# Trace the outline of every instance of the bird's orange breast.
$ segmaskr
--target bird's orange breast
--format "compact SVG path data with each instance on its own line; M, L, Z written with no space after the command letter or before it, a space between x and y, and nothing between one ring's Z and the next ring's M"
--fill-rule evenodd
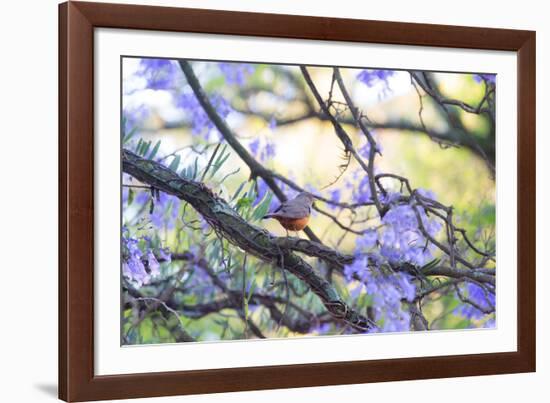
M307 217L296 219L280 217L275 217L284 228L291 231L299 231L305 228L307 225L309 221L309 216L307 216Z

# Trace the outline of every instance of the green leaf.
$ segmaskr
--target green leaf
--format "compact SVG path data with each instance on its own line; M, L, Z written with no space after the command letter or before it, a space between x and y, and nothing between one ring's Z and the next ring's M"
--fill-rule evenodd
M141 153L141 156L145 157L150 147L151 143L151 141L148 141L143 143L143 149Z
M253 200L256 198L255 183L257 182L253 182L250 187L248 191L247 192L246 197Z
M439 264L441 260L442 259L437 258L435 259L434 259L423 266L422 266L420 270L423 271L427 271L433 268Z
M251 281L251 283L248 294L247 299L247 304L249 300L250 301L251 298L254 293L257 286L255 279L254 277Z
M194 181L195 180L198 174L198 157L196 157L194 161L192 174L191 177Z
M222 149L221 147L221 152L219 153L214 161L211 165L207 166L204 172L203 176L204 178L206 174L211 167L212 169L209 178L210 180L220 168L227 159L229 157L230 153L225 154L226 148L227 150L227 145L223 145Z
M143 340L151 342L150 341L153 335L152 329L153 330L152 322L150 318L145 318L142 322L139 329L140 330L140 334Z
M169 166L169 169L173 171L177 171L178 168L180 163L181 157L180 155L176 155L174 159L172 161Z
M249 309L248 300L245 299L243 302L244 308L243 306L244 310L245 320L248 320L249 313Z
M273 195L271 192L267 192L263 199L262 200L256 207L252 216L253 220L259 220L263 218L268 212L271 202Z
M162 141L158 140L148 157L148 159L152 160L155 156L158 151L161 142Z
M215 162L214 160L214 165L218 164L220 161L224 156L224 154L227 148L227 145L224 144L221 149L221 151L216 158Z
M140 151L143 143L143 141L140 137L136 146L136 154L140 155Z
M123 144L125 144L137 133L137 129L138 128L134 127L129 132L124 134L122 140Z
M247 207L251 206L253 199L247 198L249 197L244 196L238 200L236 206L237 210Z
M131 205L134 199L135 192L134 191L132 188L129 188L128 200L127 201L128 206Z
M247 181L243 181L239 186L232 197L230 201L234 201L239 195L244 187L246 185Z

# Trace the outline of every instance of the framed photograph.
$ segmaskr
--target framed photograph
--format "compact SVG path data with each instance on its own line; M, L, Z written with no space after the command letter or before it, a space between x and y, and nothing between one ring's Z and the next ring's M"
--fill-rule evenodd
M59 7L59 397L67 402L525 372L535 371L535 32L527 31L96 3L68 2Z

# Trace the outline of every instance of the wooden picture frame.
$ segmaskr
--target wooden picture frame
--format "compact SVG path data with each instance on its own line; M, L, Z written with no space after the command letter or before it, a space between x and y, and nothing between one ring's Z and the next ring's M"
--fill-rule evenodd
M525 31L283 15L130 5L70 2L59 5L59 398L68 401L111 399L268 389L511 373L535 371L535 95L535 32ZM518 150L518 187L517 200L518 204L517 331L518 348L517 352L274 366L103 376L94 376L94 126L94 29L99 27L303 39L511 51L517 52L518 64Z

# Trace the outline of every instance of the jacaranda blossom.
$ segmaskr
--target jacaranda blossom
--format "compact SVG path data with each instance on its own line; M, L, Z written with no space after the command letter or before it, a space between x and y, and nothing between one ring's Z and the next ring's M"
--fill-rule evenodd
M416 287L410 275L402 272L394 272L387 266L376 266L368 254L361 258L356 258L354 262L350 265L345 265L344 274L349 281L356 279L360 282L352 289L351 294L352 298L357 298L361 292L365 292L372 300L372 305L374 312L376 321L381 322L380 331L385 332L407 331L410 327L410 315L403 301L410 302L414 300L416 293Z
M137 74L145 78L147 88L155 90L164 90L175 89L177 80L183 76L181 71L176 61L164 59L152 59L146 58L140 60L140 69Z

